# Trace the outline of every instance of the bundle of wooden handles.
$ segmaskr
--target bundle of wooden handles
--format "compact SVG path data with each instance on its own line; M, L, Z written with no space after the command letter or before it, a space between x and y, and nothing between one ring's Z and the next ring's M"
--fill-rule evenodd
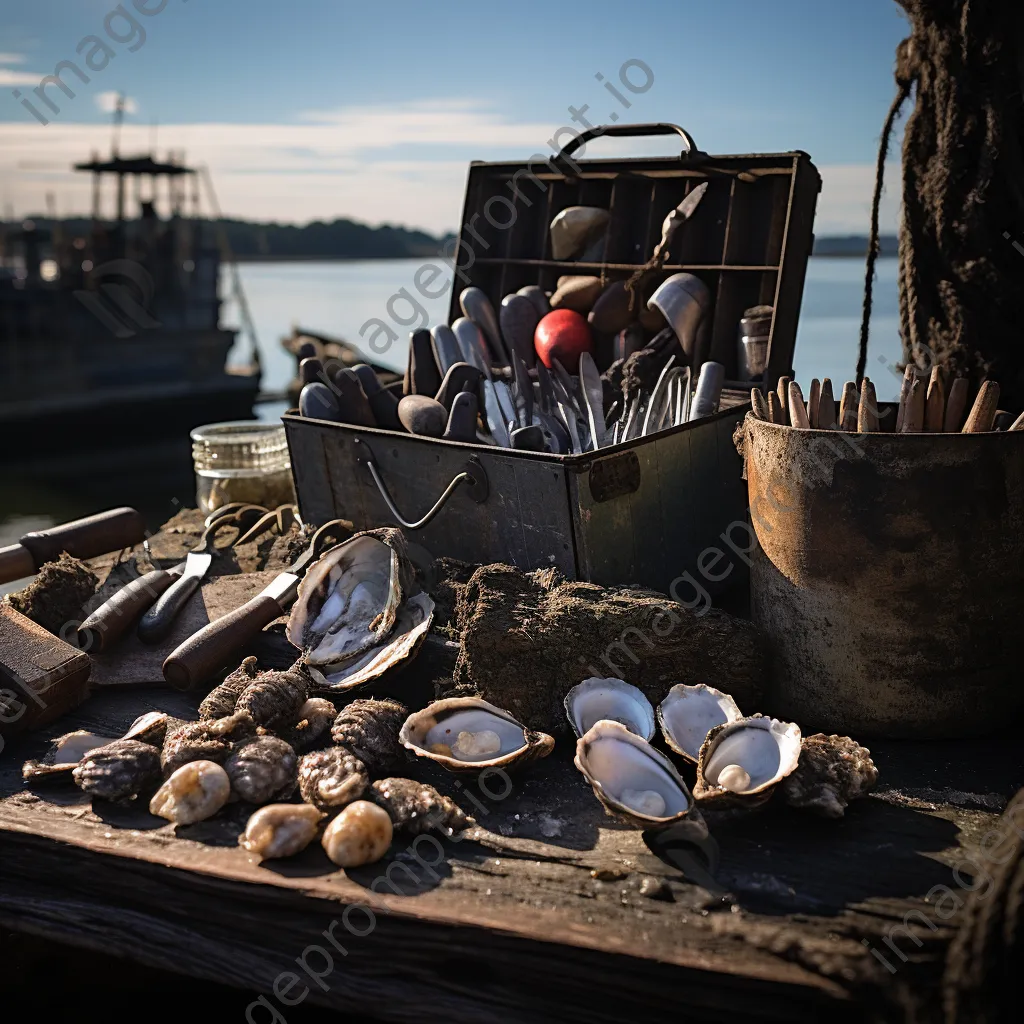
M839 430L852 433L879 432L881 428L875 387L866 376L859 389L853 381L845 383L837 411L831 379L813 379L806 401L799 384L788 377L781 377L776 391L765 394L757 388L751 391L753 414L758 419L799 429ZM965 423L970 384L966 378L955 378L947 391L941 370L936 366L927 378L918 374L916 367L908 366L904 375L895 429L896 433L936 433L947 432L980 433L994 431L1001 390L995 381L983 381ZM1007 429L1024 430L1024 413Z

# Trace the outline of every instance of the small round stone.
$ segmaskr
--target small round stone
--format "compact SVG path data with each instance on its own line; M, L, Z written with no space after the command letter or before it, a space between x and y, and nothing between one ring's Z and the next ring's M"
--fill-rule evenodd
M322 844L329 858L336 864L346 869L376 862L386 854L392 841L393 827L388 812L368 801L360 800L348 805L328 826L322 839Z

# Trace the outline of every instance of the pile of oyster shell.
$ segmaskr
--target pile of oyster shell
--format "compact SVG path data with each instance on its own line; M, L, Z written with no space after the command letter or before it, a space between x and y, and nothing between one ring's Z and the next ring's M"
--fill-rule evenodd
M184 722L155 711L139 718L120 739L78 731L56 739L46 760L26 762L22 774L29 782L69 778L90 797L121 802L148 799L149 811L182 827L212 818L233 802L255 808L239 841L245 849L263 859L293 856L307 847L318 835L329 858L342 867L353 867L383 858L397 830L416 834L432 828L451 835L474 824L452 800L427 784L391 775L408 760L399 733L408 716L407 708L392 700L353 700L339 711L331 700L309 696L312 682L301 666L285 672L259 672L255 658L248 658L201 702L198 721Z
M701 811L753 809L767 802L778 789L786 803L830 817L841 817L850 800L866 795L878 779L869 751L847 737L817 735L803 739L798 725L757 714L745 717L731 696L705 684L673 686L655 712L645 695L635 686L615 678L588 678L570 690L565 699L566 715L578 738L575 762L608 813L636 827L657 830L675 826L699 835L707 833ZM657 724L669 748L697 770L692 793L671 761L652 746Z

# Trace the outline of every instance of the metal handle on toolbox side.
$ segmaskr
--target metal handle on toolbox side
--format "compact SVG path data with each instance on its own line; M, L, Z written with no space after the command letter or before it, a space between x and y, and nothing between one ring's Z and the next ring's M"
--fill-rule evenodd
M415 522L407 521L398 510L381 476L372 452L364 442L357 438L354 442L357 461L366 465L378 489L390 512L402 527L409 530L417 530L425 527L435 518L455 491L464 484L468 484L469 495L477 504L486 501L489 489L486 473L481 463L475 457L468 460L463 471L453 478L433 506L422 518Z
M608 137L636 137L658 135L678 135L683 141L685 147L680 156L681 160L690 161L706 155L699 151L692 136L682 127L673 123L649 123L600 126L588 129L569 141L559 152L554 159L556 163L572 155L576 150L597 138Z

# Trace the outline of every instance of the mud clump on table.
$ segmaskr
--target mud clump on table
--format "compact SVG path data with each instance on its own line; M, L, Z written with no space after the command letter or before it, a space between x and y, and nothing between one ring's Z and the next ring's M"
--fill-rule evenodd
M10 594L8 598L11 607L55 635L60 635L62 629L67 623L80 620L83 605L93 596L100 582L97 576L82 562L63 552L56 561L44 564L35 579L23 590Z
M588 677L618 677L638 687L656 705L674 683L700 680L733 695L742 707L760 706L766 664L761 639L753 624L712 608L699 615L665 596L647 590L603 587L588 583L566 581L552 569L525 573L507 565L479 567L459 596L455 615L462 642L453 681L437 685L439 697L476 692L532 729L563 733L568 729L562 702L571 687Z

